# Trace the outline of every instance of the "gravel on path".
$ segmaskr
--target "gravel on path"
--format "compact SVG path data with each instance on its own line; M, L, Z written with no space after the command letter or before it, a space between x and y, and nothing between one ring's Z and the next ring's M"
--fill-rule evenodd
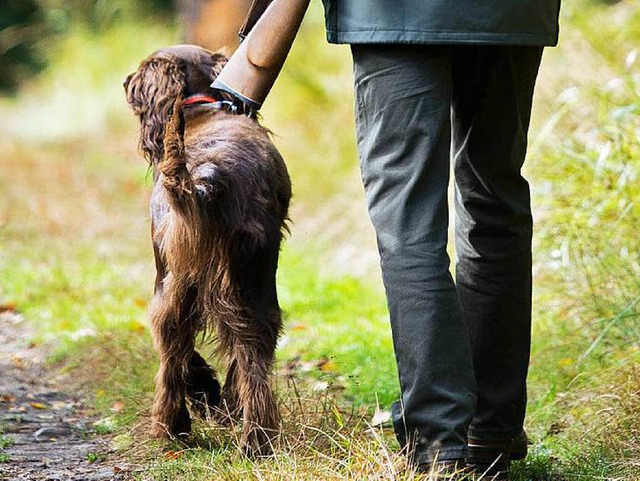
M108 463L109 437L97 435L93 428L93 420L85 414L83 395L65 392L62 378L46 368L44 361L46 353L41 347L31 344L32 333L26 321L15 311L7 308L0 310L0 481L88 481L125 479L127 471Z

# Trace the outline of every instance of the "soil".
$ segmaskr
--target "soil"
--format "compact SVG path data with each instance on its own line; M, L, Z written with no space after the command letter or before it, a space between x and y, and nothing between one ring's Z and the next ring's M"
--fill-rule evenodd
M0 480L69 481L118 480L125 479L126 470L109 462L109 436L98 436L93 428L93 419L86 414L85 401L81 394L71 394L64 391L64 379L44 363L47 354L44 348L31 344L32 332L22 316L10 309L5 309L0 315Z

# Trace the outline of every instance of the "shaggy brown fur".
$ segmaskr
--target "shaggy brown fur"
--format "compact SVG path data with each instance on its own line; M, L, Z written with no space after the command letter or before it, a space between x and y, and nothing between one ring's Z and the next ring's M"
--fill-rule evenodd
M156 436L179 435L190 431L191 423L186 401L198 415L205 415L216 407L233 415L242 415L243 427L241 441L248 450L260 453L268 452L270 437L278 431L279 417L275 399L269 383L277 340L281 327L281 313L276 295L275 274L291 193L290 181L285 164L269 138L269 133L254 120L201 105L182 106L182 99L197 93L212 95L210 85L226 61L225 57L190 44L162 49L148 57L125 82L126 98L141 122L140 149L153 168L154 186L151 204L152 232L157 271L155 292L150 312L153 339L160 359L152 416L152 433ZM196 335L203 330L215 333L218 353L226 359L228 368L222 391L213 371L196 351Z

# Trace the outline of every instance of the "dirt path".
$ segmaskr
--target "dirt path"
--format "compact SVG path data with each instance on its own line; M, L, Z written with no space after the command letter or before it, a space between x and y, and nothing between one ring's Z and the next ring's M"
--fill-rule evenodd
M28 345L31 331L20 315L6 308L0 315L0 480L14 481L21 480L73 481L115 480L124 479L124 473L107 462L101 462L109 452L108 439L96 435L92 428L92 420L85 416L82 397L62 393L61 379L46 369L43 364L44 353L42 349Z

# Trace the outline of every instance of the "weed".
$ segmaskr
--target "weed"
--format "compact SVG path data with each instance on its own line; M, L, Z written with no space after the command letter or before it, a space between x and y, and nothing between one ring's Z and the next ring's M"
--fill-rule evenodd
M4 449L8 446L14 443L13 442L13 441L9 438L5 436L1 435L0 436L0 450Z
M101 453L95 453L91 452L87 454L87 460L89 463L100 462L104 461L104 459L107 459L105 455Z
M115 424L112 418L105 418L94 423L94 429L96 434L100 435L104 435L113 433L116 428Z

